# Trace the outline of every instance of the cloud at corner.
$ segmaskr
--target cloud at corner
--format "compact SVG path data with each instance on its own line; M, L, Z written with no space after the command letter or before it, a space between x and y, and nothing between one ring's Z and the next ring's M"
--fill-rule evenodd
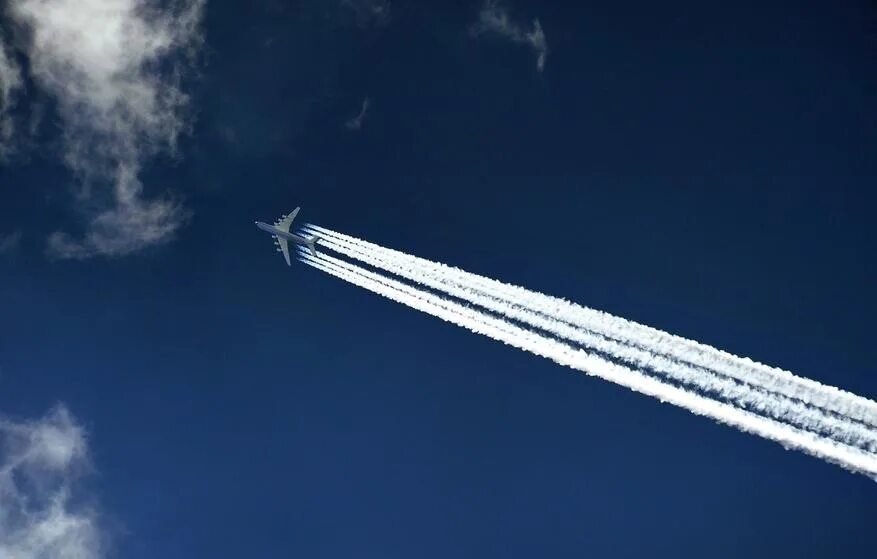
M10 19L23 30L20 51L27 58L31 83L55 100L62 130L64 163L75 175L79 188L76 196L97 209L79 235L56 231L49 238L48 253L55 258L86 258L94 256L121 256L170 240L189 215L172 195L146 196L140 177L141 168L153 157L163 153L176 156L178 137L190 128L189 99L181 86L202 43L201 24L205 0L176 0L165 11L140 0L12 0L6 10Z
M507 9L499 0L485 0L484 4L479 12L478 21L470 27L470 33L476 37L483 34L492 35L508 40L514 43L529 46L536 56L537 70L541 73L544 69L547 57L549 51L545 34L538 18L533 20L532 29L528 30L512 20Z
M0 418L0 533L0 557L19 559L41 559L50 557L60 559L99 559L105 556L105 535L101 529L97 512L91 504L84 502L80 490L79 483L89 467L86 434L65 407L59 405L41 419L29 421L16 421Z
M6 158L11 149L11 141L13 137L14 129L10 113L22 84L20 70L6 45L2 32L0 34L0 161Z

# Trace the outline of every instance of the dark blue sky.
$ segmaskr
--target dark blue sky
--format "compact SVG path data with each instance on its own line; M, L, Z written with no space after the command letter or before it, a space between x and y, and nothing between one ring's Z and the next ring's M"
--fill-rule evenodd
M0 232L22 231L21 247L0 257L0 411L15 416L37 416L62 401L88 430L95 472L88 482L114 534L114 556L130 558L345 557L874 557L877 492L874 481L441 323L300 265L287 268L253 224L303 205L302 219L568 299L721 347L872 398L877 396L872 340L875 294L877 139L877 12L871 2L615 2L595 3L508 1L511 17L525 25L538 16L550 50L542 74L527 46L470 34L480 1L395 1L387 23L363 25L347 7L317 0L232 2L209 0L200 75L187 84L196 122L174 158L158 157L143 172L147 195L174 192L193 215L174 241L122 258L52 261L43 254L47 232L75 228L82 218L67 187L75 180L57 159L51 135L25 159L0 167ZM372 103L359 131L344 128L367 96Z

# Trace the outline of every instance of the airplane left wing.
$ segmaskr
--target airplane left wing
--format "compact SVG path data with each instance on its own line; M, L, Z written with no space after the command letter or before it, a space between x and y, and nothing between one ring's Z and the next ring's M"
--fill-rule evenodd
M276 243L284 257L288 266L291 266L290 256L288 247L288 243L287 239L275 237Z

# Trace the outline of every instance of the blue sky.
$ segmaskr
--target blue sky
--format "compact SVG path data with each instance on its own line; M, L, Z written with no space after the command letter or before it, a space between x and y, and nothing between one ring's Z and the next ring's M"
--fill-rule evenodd
M742 2L721 6L695 1L584 3L506 0L485 21L483 1L345 1L161 2L154 13L121 10L111 17L100 8L141 6L133 0L50 1L66 23L54 29L29 0L12 0L0 19L0 124L0 295L0 428L4 466L52 474L36 504L69 490L65 513L83 521L85 557L518 557L735 557L746 556L873 557L874 481L468 333L299 265L288 269L252 221L269 221L301 204L303 219L425 257L569 299L692 338L870 397L877 397L871 341L875 296L875 54L877 12L869 2ZM33 524L8 514L0 543L25 554ZM91 44L93 21L126 22L106 43ZM34 488L0 479L1 495L25 495ZM83 6L108 19L72 17Z

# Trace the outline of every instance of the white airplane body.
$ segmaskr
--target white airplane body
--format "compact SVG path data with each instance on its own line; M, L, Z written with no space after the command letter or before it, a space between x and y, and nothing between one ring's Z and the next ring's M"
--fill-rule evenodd
M316 236L307 237L290 232L290 227L301 207L297 207L289 214L283 216L276 222L272 225L257 221L255 223L258 228L271 234L274 238L277 251L282 253L288 265L291 265L289 250L288 246L289 242L299 245L307 246L315 257L316 255L316 244L320 238Z

